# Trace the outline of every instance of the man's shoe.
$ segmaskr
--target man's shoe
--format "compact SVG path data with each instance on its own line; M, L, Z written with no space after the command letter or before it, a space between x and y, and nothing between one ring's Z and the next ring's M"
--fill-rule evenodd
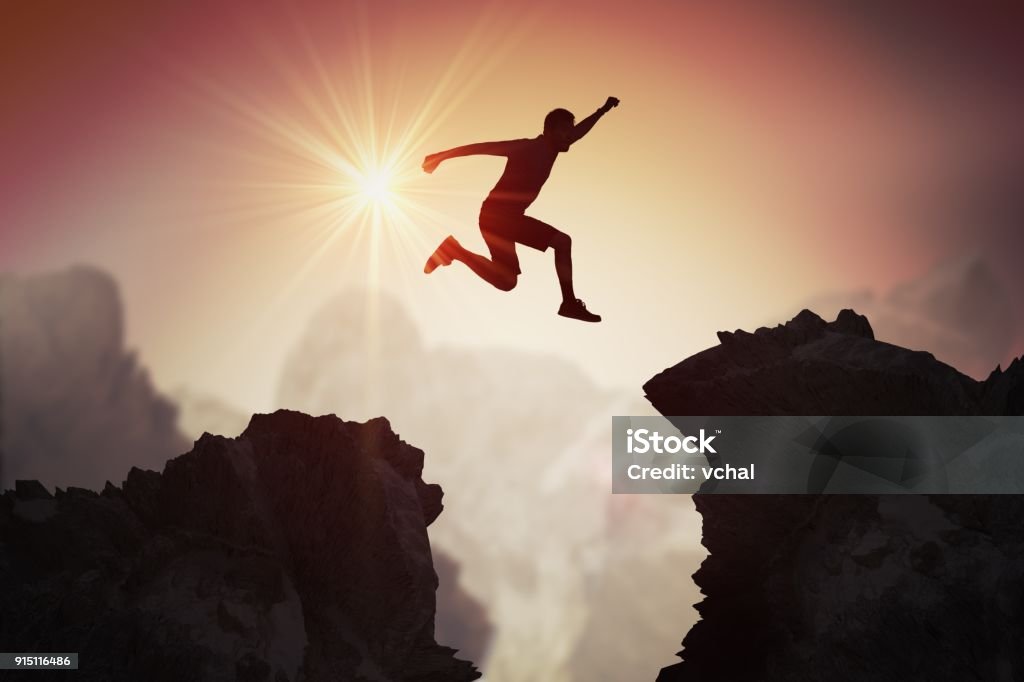
M580 298L573 301L563 301L558 311L558 315L587 322L600 322L602 317L587 310L586 306Z
M453 259L450 254L453 247L457 247L458 243L452 235L449 235L437 248L428 259L424 267L424 271L427 275L434 271L437 267L450 265Z

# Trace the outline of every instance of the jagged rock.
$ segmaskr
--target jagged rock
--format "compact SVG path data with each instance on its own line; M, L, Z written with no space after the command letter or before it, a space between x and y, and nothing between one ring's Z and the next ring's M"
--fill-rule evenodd
M437 603L435 625L437 642L457 648L460 657L480 663L485 659L494 627L482 603L467 592L460 578L461 565L438 545L435 539L432 545L434 567L438 576ZM213 396L194 392L184 387L180 387L171 394L179 408L179 425L185 434L199 438L205 432L213 433L234 432L245 429L246 418L240 410ZM133 468L129 476L147 473ZM152 472L156 478L159 485L159 476Z
M477 679L479 673L434 641L435 576L426 527L442 511L440 487L422 482L423 452L401 441L383 418L361 424L283 411L254 417L243 434L234 439L205 435L190 452L167 462L162 474L132 468L121 487L107 486L102 494L71 488L52 499L40 497L38 487L24 483L0 497L0 614L0 639L13 651L80 651L81 667L74 677L84 680L307 680L406 680L446 682Z
M33 480L16 480L15 487L17 497L22 500L52 499L53 497L39 481Z
M0 450L3 454L0 485L8 487L13 479L37 479L49 486L83 485L100 488L105 480L118 478L131 464L154 467L187 450L190 443L177 431L175 407L155 390L148 375L125 345L122 308L117 285L107 273L88 267L75 267L58 273L28 276L0 275L0 377L4 378L0 398Z
M786 324L749 333L736 331L728 342L706 350L655 376L644 387L648 398L662 414L761 415L835 414L840 415L951 415L1004 414L1006 394L1021 387L1011 379L995 377L980 383L937 361L930 353L910 350L874 340L868 322L851 311L830 324L806 309ZM1019 380L1024 371L1016 368L1011 374Z
M697 606L702 618L683 639L682 662L662 670L659 682L738 680L844 680L1019 679L1024 677L1024 654L1018 643L1024 635L1020 586L1024 581L1024 497L1011 495L981 496L698 495L693 498L703 518L703 542L711 554L693 577L707 598ZM980 383L923 353L876 341L866 320L849 311L830 324L806 310L786 324L748 334L740 332L652 378L644 387L651 402L663 415L1019 415L1024 413L1024 363L1019 360Z
M984 383L984 406L987 414L1010 414L1015 415L1024 414L1024 356L1013 360L1006 370L997 369L991 373Z
M851 309L843 309L839 313L835 321L828 326L830 330L836 332L853 336L859 336L869 339L875 339L873 330L868 320L865 316L858 314Z

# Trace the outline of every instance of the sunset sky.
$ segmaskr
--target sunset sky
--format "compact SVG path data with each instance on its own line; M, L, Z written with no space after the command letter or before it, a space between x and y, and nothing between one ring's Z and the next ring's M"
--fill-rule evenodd
M0 114L0 270L28 273L84 262L110 270L123 288L129 341L162 388L185 385L226 398L246 410L271 409L281 362L321 303L345 288L388 291L407 304L428 343L530 349L570 358L600 382L636 387L664 367L716 342L714 331L777 322L823 291L869 288L881 291L968 252L986 257L1016 294L1023 293L1020 180L1024 173L1019 22L994 12L946 13L933 9L825 10L820 3L766 3L412 2L220 2L33 2L6 9L0 53L4 105ZM426 277L420 269L435 244L450 231L470 248L484 249L475 223L480 202L501 172L502 160L485 156L452 160L428 177L417 169L425 154L470 142L535 136L548 109L564 106L584 118L613 94L623 102L559 162L531 214L573 235L577 293L606 321L590 326L555 316L560 298L550 255L519 247L524 276L511 294L490 289L459 264ZM404 214L363 207L351 174L397 160L393 193Z

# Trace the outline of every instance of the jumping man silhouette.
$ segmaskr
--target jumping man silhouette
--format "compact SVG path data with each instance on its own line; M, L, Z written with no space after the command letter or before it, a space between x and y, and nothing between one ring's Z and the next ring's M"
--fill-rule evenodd
M504 172L481 206L479 226L491 255L490 259L465 249L451 234L441 243L427 261L424 270L428 274L438 267L461 261L480 277L499 289L507 291L513 289L521 272L515 245L519 243L541 251L554 248L555 265L563 300L558 315L590 322L599 322L601 317L587 310L583 301L575 297L572 280L571 241L570 236L541 221L526 215L525 211L536 198L548 177L559 153L567 151L572 144L587 134L603 115L619 104L619 99L610 96L602 107L576 125L573 113L563 109L555 109L545 116L543 133L535 138L470 144L427 156L422 165L424 172L432 173L442 161L452 158L473 155L505 156L507 160Z

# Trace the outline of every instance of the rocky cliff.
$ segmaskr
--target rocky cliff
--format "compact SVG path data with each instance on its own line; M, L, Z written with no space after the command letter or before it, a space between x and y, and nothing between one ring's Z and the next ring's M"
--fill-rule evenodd
M436 640L440 643L457 649L462 657L472 660L479 666L484 667L494 630L494 625L484 604L466 591L463 578L463 566L437 543L437 524L432 524L430 532L433 563L439 580L435 621ZM216 433L235 433L243 431L248 419L241 410L214 396L180 387L171 394L179 409L179 424L182 431L197 438L205 432ZM431 462L438 457L431 455ZM432 447L431 453L439 452ZM450 497L446 504L450 508ZM444 517L452 515L450 510Z
M694 576L706 599L697 606L701 619L683 639L682 662L662 670L659 682L726 680L1011 680L1024 678L1024 651L1018 645L1024 635L1024 500L1019 496L759 496L699 495L694 498L703 519L703 542L711 554ZM773 329L718 334L721 343L655 376L644 387L649 399L663 415L955 415L964 414L1019 415L1024 413L1024 362L1019 360L978 383L929 355L876 341L867 319L846 309L830 324L808 311Z
M384 418L358 423L283 411L254 417L242 435L234 439L204 435L190 452L167 462L162 473L132 468L122 486L108 485L99 493L73 487L51 494L35 481L22 481L0 498L0 579L5 587L0 599L0 639L10 651L78 651L81 655L80 680L307 680L388 680L452 682L479 678L474 668L434 640L435 591L437 584L426 528L442 510L440 487L422 482L423 452L398 439Z

